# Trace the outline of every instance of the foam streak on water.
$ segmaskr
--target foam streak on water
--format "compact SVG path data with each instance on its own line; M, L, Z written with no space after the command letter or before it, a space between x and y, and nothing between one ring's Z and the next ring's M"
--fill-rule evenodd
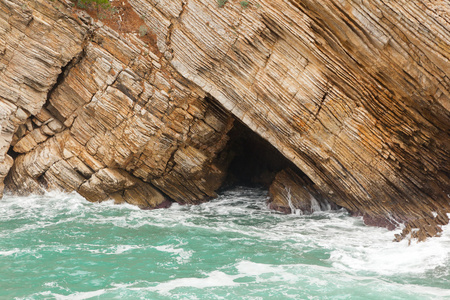
M445 225L443 236L420 243L404 241L397 243L392 242L394 233L381 228L363 226L361 219L349 217L345 211L315 212L311 215L285 215L266 209L266 193L256 189L240 188L225 193L214 201L196 206L173 205L170 209L144 211L130 205L114 205L110 202L89 203L77 194L50 193L43 196L19 197L6 196L0 203L0 299L231 299L450 299L450 228Z

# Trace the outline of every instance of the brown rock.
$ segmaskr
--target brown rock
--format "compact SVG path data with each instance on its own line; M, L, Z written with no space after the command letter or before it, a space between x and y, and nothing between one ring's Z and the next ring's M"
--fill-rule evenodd
M294 213L305 214L309 214L316 211L327 210L331 209L331 205L321 196L314 186L314 184L306 177L303 178L297 174L291 169L286 169L279 172L276 176L269 189L270 197L268 201L269 207L287 214Z
M450 212L448 193L450 185L449 121L450 85L446 75L450 73L450 32L442 29L449 27L449 7L445 1L403 1L387 2L375 0L361 2L335 1L259 1L249 9L240 9L238 4L228 2L222 9L212 9L212 5L199 0L190 0L184 7L183 14L174 21L167 45L173 53L172 65L186 78L197 84L247 125L277 148L315 183L318 189L336 203L352 211L389 220L393 214L405 222L412 218L426 218L430 213L439 209Z
M10 165L10 158L5 162L5 156L13 140L13 135L20 125L25 123L30 114L35 114L40 111L47 98L47 94L54 84L63 67L78 53L82 51L82 41L86 35L87 28L78 24L64 7L60 6L61 11L56 9L51 2L44 1L31 3L14 0L0 1L0 153L0 166L4 168ZM25 147L27 151L35 146ZM30 119L28 119L31 126L29 130L33 130ZM3 178L0 178L0 186L3 182ZM64 19L61 14L67 15Z
M0 198L3 196L4 184L3 182L13 164L13 159L8 155L7 154L3 160L4 161L0 161Z
M275 147L312 181L318 193L356 214L364 215L368 223L396 220L407 222L404 236L418 228L417 236L421 238L438 233L437 226L449 221L444 217L432 218L433 213L443 216L450 211L449 191L450 59L449 7L444 0L345 2L323 0L255 1L246 9L231 1L219 9L214 1L180 0L155 1L130 0L130 4L145 23L152 39L141 39L131 29L116 31L60 2L5 0L0 3L0 165L6 175L10 165L5 156L12 144L14 152L20 152L6 180L7 187L23 194L48 188L93 190L101 200L112 195L123 202L126 187L100 183L101 170L117 170L153 186L181 203L198 203L213 197L225 176L227 164L218 154L224 149L233 118L237 118Z
M79 188L79 193L90 201L102 201L110 199L114 199L117 204L125 202L136 205L142 208L157 208L168 200L150 184L144 182L130 175L126 172L121 170L105 168L96 173Z
M43 123L47 123L47 122L54 117L52 115L47 109L43 108L39 111L40 112L35 115L36 119Z
M58 133L62 131L64 128L63 124L59 121L55 119L54 119L47 123L48 128L54 132Z
M136 205L144 209L154 208L158 208L170 206L167 202L171 202L154 188L149 184L140 181L132 187L125 190L123 194L123 199L128 203Z
M31 134L27 134L27 135L18 141L15 145L13 149L15 152L20 153L26 153L30 151L36 147L37 145L37 143ZM40 129L35 129L38 130Z
M152 184L178 201L193 203L204 201L214 196L224 178L226 165L215 160L216 156L225 146L227 140L226 133L231 128L232 120L229 114L218 108L206 99L204 93L196 87L190 86L165 62L150 51L141 40L132 36L125 37L100 24L94 24L100 28L85 42L83 53L72 60L48 96L48 101L36 116L34 124L29 133L19 139L15 144L14 152L26 154L23 158L19 158L9 177L8 186L20 193L27 193L31 188L19 188L21 180L30 181L28 185L43 188L67 190L77 190L90 201L102 201L113 197L118 202L124 201L144 207L167 206L166 199ZM46 160L40 154L56 146L57 160L36 163L33 175L28 174L30 156ZM177 193L171 193L171 186L176 186ZM167 66L161 71L162 63ZM200 112L193 115L189 111Z

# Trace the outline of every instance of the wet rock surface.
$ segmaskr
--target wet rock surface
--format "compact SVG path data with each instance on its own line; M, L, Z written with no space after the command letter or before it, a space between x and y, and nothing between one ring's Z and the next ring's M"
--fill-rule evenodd
M312 181L304 175L303 176L299 175L293 170L288 168L279 172L276 176L269 189L270 199L268 200L268 204L271 209L274 209L287 214L310 214L316 211L322 211L339 208L334 204L330 204L323 195L322 196Z

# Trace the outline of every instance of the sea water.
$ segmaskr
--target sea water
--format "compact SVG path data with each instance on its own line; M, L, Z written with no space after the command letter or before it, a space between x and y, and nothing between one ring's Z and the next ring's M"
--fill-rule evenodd
M412 241L392 242L395 231L365 226L360 218L350 217L345 210L321 212L315 212L311 215L285 215L269 210L265 205L267 193L259 189L237 188L222 194L213 201L195 206L173 204L172 208L148 211L129 205L115 205L111 202L90 203L77 194L51 193L41 196L19 197L5 196L0 202L0 299L421 299L450 299L450 229L447 225L442 236L419 243Z

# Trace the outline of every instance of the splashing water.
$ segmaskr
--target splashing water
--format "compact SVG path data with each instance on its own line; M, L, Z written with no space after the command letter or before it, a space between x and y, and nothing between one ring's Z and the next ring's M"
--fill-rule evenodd
M266 193L258 189L239 188L224 193L216 200L196 206L180 206L176 204L169 209L143 211L131 205L114 205L110 202L89 203L77 194L50 193L43 196L19 197L5 197L0 203L0 269L0 299L280 299L450 299L450 229L445 225L443 236L422 243L392 242L394 233L381 228L363 226L362 219L349 217L345 211L317 211L310 215L285 215L266 209Z
M301 209L297 208L293 205L291 192L290 189L290 188L285 187L285 189L287 193L287 199L289 207L290 208L291 214L296 215L302 215L303 213Z
M316 212L321 211L321 208L319 203L312 195L310 200L311 204L311 208L312 212Z

